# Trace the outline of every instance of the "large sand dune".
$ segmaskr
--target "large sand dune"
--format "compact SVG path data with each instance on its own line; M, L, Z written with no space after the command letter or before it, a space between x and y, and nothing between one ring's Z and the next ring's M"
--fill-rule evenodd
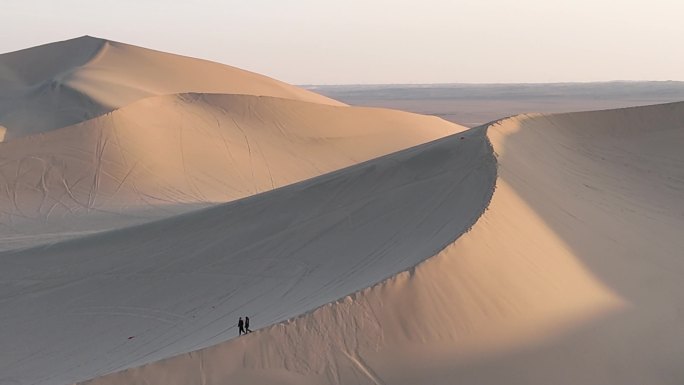
M267 77L225 65L197 59L175 55L92 37L86 36L79 38L0 55L0 125L6 128L4 141L75 124L92 118L150 96L189 92L239 94L277 97L331 105L344 105L339 102ZM2 131L0 127L0 140L3 140Z
M82 236L87 233L142 223L273 189L449 135L466 128L434 118L390 110L348 107L333 100L266 77L221 64L161 52L90 37L85 37L0 55L0 136L6 140L0 144L0 251Z
M684 307L682 294L684 206L684 155L680 149L684 139L684 103L630 109L572 114L519 116L494 123L486 129L499 159L497 184L491 203L472 229L442 251L414 269L286 323L271 326L243 338L95 380L92 384L218 384L222 383L325 384L579 384L681 384L684 355L683 315L677 309Z
M481 131L443 139L347 169L222 206L156 222L40 248L2 254L0 307L5 324L0 331L0 373L20 383L53 384L81 380L217 343L236 336L235 322L240 314L253 314L254 327L266 326L296 316L368 286L417 263L439 251L475 222L488 202L495 177L495 161Z
M278 98L243 95L183 94L148 98L115 111L73 126L0 144L0 174L2 186L0 193L0 249L19 247L142 222L164 217L218 202L225 202L276 188L461 131L461 127L436 118L389 110L332 106Z
M436 118L379 109L355 108L268 78L226 66L87 37L0 56L0 178L0 253L0 384L144 384L148 385L293 384L681 384L684 377L683 288L684 210L684 103L582 113L520 115L469 130ZM249 314L255 333L236 339L236 319Z

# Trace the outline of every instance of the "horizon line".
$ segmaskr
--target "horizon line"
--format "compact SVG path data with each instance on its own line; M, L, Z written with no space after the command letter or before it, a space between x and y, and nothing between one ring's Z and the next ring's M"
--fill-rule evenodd
M292 84L299 87L344 86L386 86L390 85L395 86L423 86L446 85L470 85L474 86L481 85L558 85L591 84L622 83L684 83L684 80L631 80L618 79L614 80L579 81L560 81L538 82L416 82L380 83L294 83Z

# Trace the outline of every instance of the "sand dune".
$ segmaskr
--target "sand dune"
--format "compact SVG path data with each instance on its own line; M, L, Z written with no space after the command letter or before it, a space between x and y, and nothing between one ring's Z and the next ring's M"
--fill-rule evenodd
M681 384L684 349L682 284L684 239L684 103L582 113L520 115L468 130L440 119L395 111L352 107L277 81L227 66L87 37L0 56L0 165L0 263L0 383L58 385L84 381L93 384L201 385L224 384L584 384ZM236 339L235 319L249 314L255 333Z
M0 136L9 141L0 145L0 251L76 237L92 232L142 223L273 189L462 131L463 127L437 119L390 110L355 108L263 76L216 63L169 54L90 37L85 37L0 55L0 124Z
M339 102L267 77L218 63L170 54L88 36L0 55L0 125L7 129L3 140L9 140L79 123L150 96L192 92L236 94L277 97L331 105L345 105Z
M619 110L551 115L528 115L502 120L486 128L499 162L496 189L487 210L468 233L416 268L288 322L267 327L249 336L88 382L92 384L146 383L165 384L269 383L276 384L409 384L421 383L506 384L680 384L684 341L681 324L684 319L676 309L684 306L682 293L684 206L684 154L679 150L684 142L684 103Z
M0 373L18 383L53 384L78 381L207 346L236 336L235 322L242 313L252 314L255 328L286 320L359 290L407 268L438 252L475 222L488 202L495 177L495 161L481 131L446 138L300 183L224 205L155 222L35 249L1 253L0 286L0 312L6 317L0 332ZM197 379L195 371L186 373Z
M439 119L396 111L366 108L339 107L277 98L240 95L184 94L148 98L123 108L77 125L0 144L0 173L4 185L0 192L0 250L75 236L85 231L96 231L129 225L164 217L219 202L225 202L283 186L442 137L465 129Z

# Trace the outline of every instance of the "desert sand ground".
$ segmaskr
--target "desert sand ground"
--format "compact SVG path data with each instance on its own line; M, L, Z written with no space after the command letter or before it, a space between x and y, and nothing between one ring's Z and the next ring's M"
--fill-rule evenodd
M2 124L20 133L0 145L3 191L10 191L0 207L11 213L26 206L33 216L12 215L10 224L22 229L27 244L21 247L7 236L0 259L0 383L25 384L336 384L681 384L684 374L683 296L684 160L684 102L592 112L517 115L469 130L437 118L384 110L354 107L291 90L285 95L232 94L174 88L169 94L152 95L61 127ZM81 227L71 239L45 243L47 232ZM256 332L237 338L236 319L248 314ZM81 179L86 180L71 202L67 190ZM53 56L62 51L56 45L39 48ZM98 222L104 226L95 234L83 234ZM127 209L144 219L126 220ZM25 172L31 182L16 183ZM125 73L128 64L111 70Z

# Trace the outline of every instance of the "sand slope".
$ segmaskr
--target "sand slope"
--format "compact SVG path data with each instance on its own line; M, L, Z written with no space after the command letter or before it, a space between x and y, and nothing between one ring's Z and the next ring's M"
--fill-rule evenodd
M277 97L331 105L344 105L339 102L267 77L218 63L170 54L88 36L0 55L0 125L7 129L3 140L8 140L75 124L92 118L150 96L190 92L240 94Z
M581 384L681 384L684 340L682 322L684 261L681 257L684 244L680 229L684 228L684 103L619 110L551 115L526 115L503 120L486 128L499 159L497 186L490 204L473 228L435 257L376 286L283 324L271 326L251 335L196 352L93 380L90 384L119 384L126 383L171 384L269 383L276 384Z
M0 144L0 250L74 236L86 231L95 231L125 226L168 216L210 204L229 201L283 186L461 131L462 127L434 118L396 111L366 108L339 107L278 98L243 95L183 94L148 98L118 110L73 126Z
M40 248L0 253L0 312L4 317L0 335L0 379L25 384L61 384L93 377L217 343L236 336L235 322L242 313L252 315L254 329L291 318L368 286L409 267L438 252L476 221L490 198L495 177L495 160L481 131L449 137L296 184L227 204L159 221ZM197 372L188 372L189 376L199 380Z

